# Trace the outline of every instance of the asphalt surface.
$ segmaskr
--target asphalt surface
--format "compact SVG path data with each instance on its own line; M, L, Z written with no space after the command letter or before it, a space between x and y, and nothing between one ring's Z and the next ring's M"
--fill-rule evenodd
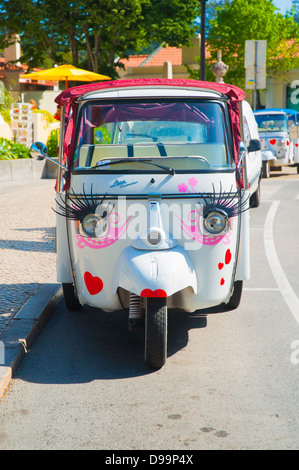
M55 195L54 185L56 180L50 179L40 179L21 182L1 183L0 191L1 223L0 256L0 398L8 385L22 358L53 312L62 298L61 285L56 282L55 233L55 214L53 210Z

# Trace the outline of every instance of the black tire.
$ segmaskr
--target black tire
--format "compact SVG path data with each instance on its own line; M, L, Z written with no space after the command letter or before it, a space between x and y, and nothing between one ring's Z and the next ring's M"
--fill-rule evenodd
M226 305L228 309L234 309L238 308L239 305L241 300L243 287L243 281L235 281L233 291L229 301Z
M270 169L269 162L267 161L262 161L262 177L265 178L269 178L270 176Z
M260 186L260 182L259 182L257 190L255 193L253 193L250 199L250 207L259 207L260 203L260 190L261 192Z
M159 369L165 364L167 356L167 311L166 298L146 298L145 319L145 362L152 368Z
M67 309L72 311L81 309L81 304L80 304L77 296L75 291L74 284L72 283L62 283L62 286L64 298Z

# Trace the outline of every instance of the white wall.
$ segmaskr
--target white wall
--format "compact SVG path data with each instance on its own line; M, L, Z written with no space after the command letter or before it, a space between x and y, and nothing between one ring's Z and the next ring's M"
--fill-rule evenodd
M28 102L31 98L37 102L39 109L48 110L53 116L56 112L57 106L54 100L61 92L61 91L48 90L46 91L24 91L19 93L21 94L19 95L24 94L24 102Z

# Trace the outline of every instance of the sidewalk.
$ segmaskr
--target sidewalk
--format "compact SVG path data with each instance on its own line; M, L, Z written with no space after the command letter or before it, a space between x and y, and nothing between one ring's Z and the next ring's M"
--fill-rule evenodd
M55 214L53 210L55 196L54 179L42 179L13 183L1 183L0 192L1 222L0 255L0 396L25 352L38 333L53 309L61 299L61 287L56 281L55 228Z

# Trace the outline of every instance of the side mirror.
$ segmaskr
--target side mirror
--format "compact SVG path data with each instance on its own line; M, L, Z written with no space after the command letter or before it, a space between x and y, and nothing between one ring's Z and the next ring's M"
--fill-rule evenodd
M40 142L36 142L31 145L30 150L31 157L37 160L42 160L45 158L49 159L51 161L66 171L68 171L68 168L64 165L50 157L49 158L48 151L46 145Z
M259 139L251 139L249 143L249 145L247 149L248 152L255 152L261 150L261 143Z
M239 145L238 156L238 163L237 167L240 168L238 167L242 166L242 160L245 158L246 154L246 149L245 145L243 141L241 141Z
M48 156L48 150L45 144L44 144L40 142L36 142L32 144L30 150L31 157L37 160L42 160Z
M245 145L243 141L242 140L239 144L238 155L238 162L236 170L236 175L237 181L241 181L244 173L245 165L246 149Z

